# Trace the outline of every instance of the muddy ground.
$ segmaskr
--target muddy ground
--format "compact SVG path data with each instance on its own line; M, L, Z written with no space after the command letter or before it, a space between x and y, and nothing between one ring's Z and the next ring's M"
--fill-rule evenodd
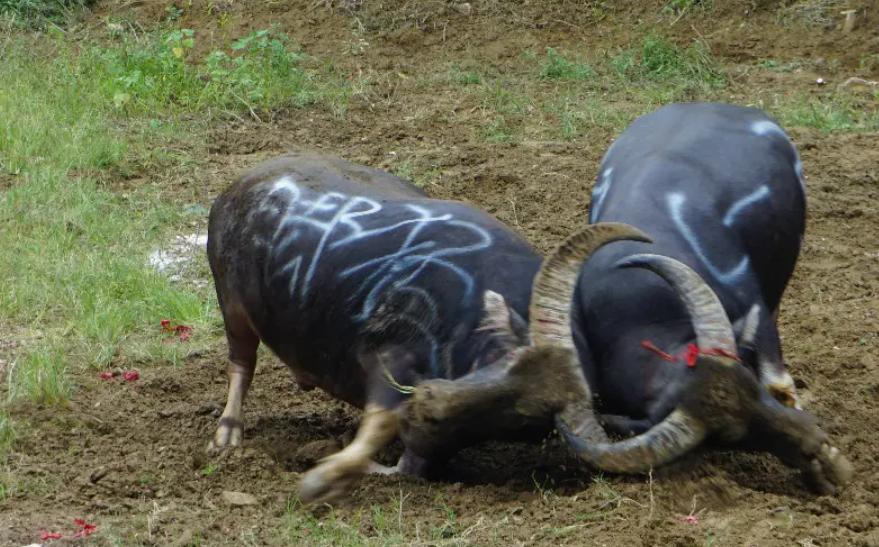
M804 400L856 467L856 480L838 497L815 497L804 488L796 474L769 457L719 452L692 455L647 477L598 477L577 465L555 438L540 446L494 445L468 450L454 460L444 480L432 483L400 477L370 477L337 509L309 514L295 504L295 482L326 446L347 441L357 422L359 412L317 391L302 392L274 358L262 357L246 409L245 448L213 460L203 454L225 398L224 346L219 339L207 352L190 354L179 367L154 367L141 362L138 382L102 381L93 370L74 376L78 386L69 409L45 409L22 404L14 410L32 424L17 443L11 468L26 486L0 506L0 545L38 542L41 530L73 531L73 518L83 518L99 527L87 540L96 544L200 545L354 543L353 533L374 544L797 545L879 545L879 454L874 427L879 421L879 134L835 134L797 127L790 131L802 154L808 178L809 219L805 247L781 309L780 323L786 357ZM278 111L260 120L244 118L218 122L203 137L208 143L194 173L142 174L112 183L125 186L148 182L161 185L170 199L207 205L241 168L283 151L302 148L323 149L369 165L431 173L425 188L434 196L469 201L495 214L544 250L585 221L587 198L601 157L615 133L607 128L592 129L576 138L491 143L471 128L482 123L478 104L397 78L446 68L450 62L474 59L503 73L525 48L614 48L635 40L642 25L657 25L679 40L701 36L735 77L728 87L730 101L744 101L765 91L814 93L816 76L839 82L851 75L876 78L876 69L859 62L866 53L879 51L876 2L854 3L869 9L854 33L845 36L830 22L781 25L775 2L717 2L714 11L677 18L662 11L663 2L636 2L625 8L594 2L471 2L469 10L452 2L365 2L357 11L348 11L338 2L197 2L183 13L180 24L215 36L234 35L276 23L312 55L335 59L344 71L368 70L382 78L369 97L353 101L343 116L324 108ZM110 17L124 17L148 28L163 19L168 2L99 2L87 23L98 27ZM810 60L804 70L782 73L752 69L759 59ZM221 495L224 490L250 492L257 505L230 508ZM356 38L370 42L357 56L346 55L344 45ZM397 446L383 455L390 464Z

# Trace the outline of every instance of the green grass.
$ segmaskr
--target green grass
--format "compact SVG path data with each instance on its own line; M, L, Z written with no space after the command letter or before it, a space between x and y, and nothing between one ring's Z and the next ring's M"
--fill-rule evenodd
M350 88L331 67L317 65L292 47L283 35L266 31L254 32L196 60L192 53L197 35L183 29L145 36L120 36L108 46L76 43L56 29L34 39L11 31L0 44L0 174L14 183L0 195L0 317L42 334L19 360L9 379L8 396L48 404L63 403L72 392L68 371L123 362L177 362L186 352L206 343L219 324L211 292L182 289L146 266L146 255L177 226L204 217L204 205L184 207L162 198L158 189L148 184L131 191L115 192L105 185L107 169L189 169L195 162L185 153L176 153L168 143L179 142L218 112L253 114L274 108L319 105L342 113ZM186 344L163 344L158 331L159 320L166 318L195 327L196 338ZM186 127L173 121L181 112L189 116Z
M15 430L10 416L4 409L0 408L0 465L2 465L7 455L11 448L15 438Z
M101 83L100 92L116 106L130 114L144 114L157 110L166 110L170 104L184 110L196 112L209 108L252 111L285 106L300 107L321 103L343 110L351 91L341 76L333 74L331 66L322 71L304 65L314 61L295 48L284 34L266 30L256 31L231 43L227 48L214 50L199 58L193 53L198 38L193 30L184 28L146 36L120 35L116 46L104 51L94 48L83 60L84 76L96 78Z
M472 86L484 83L485 79L479 70L462 66L458 64L453 64L449 70L449 80L455 84L465 86Z
M692 45L682 48L663 38L655 36L648 36L643 41L640 48L622 50L610 59L610 63L620 78L627 80L643 80L657 82L704 86L710 88L722 87L726 80L722 70L717 61L713 58L705 45L699 41L694 41Z
M539 78L546 80L586 80L594 78L597 75L589 64L575 62L568 59L553 48L550 47L546 49L545 59L540 62Z
M462 530L458 523L455 511L439 499L431 509L436 515L419 514L415 517L406 511L406 495L402 493L385 503L364 506L350 512L341 512L331 508L315 513L302 507L298 501L290 501L281 530L282 540L292 545L337 546L387 546L417 543L436 544L467 544L466 530ZM433 523L423 527L417 526L416 521Z
M767 109L776 116L785 128L798 127L815 129L826 133L879 131L879 106L876 102L877 96L871 100L841 91L833 91L820 97L814 97L800 94L792 97L776 98L773 105L768 105Z
M59 24L63 22L83 8L94 4L94 0L0 0L0 19L5 19L17 25L30 26L44 26L49 23Z
M727 82L726 76L720 64L702 43L697 41L687 47L681 47L661 37L648 35L638 46L606 54L579 55L575 52L562 53L549 47L542 57L529 48L522 52L518 66L501 75L486 77L470 84L464 93L477 95L485 120L481 128L482 137L492 143L516 143L527 139L540 140L550 139L575 140L595 132L620 131L637 116L669 102L718 99ZM470 70L480 74L490 74L490 70L480 70L471 64Z
M489 113L491 118L484 130L484 136L488 141L498 143L506 143L518 140L521 135L521 130L525 120L525 116L533 109L530 98L526 95L517 91L513 91L501 81L497 81L484 88L482 103L483 110Z
M39 404L48 405L54 405L63 403L69 398L71 387L67 375L69 365L63 347L58 341L46 343L42 343L28 353L16 363L15 367L10 370L8 396L12 399L26 397Z
M682 15L693 11L697 9L706 10L711 10L714 6L713 0L670 0L664 5L664 10L671 12L677 15Z

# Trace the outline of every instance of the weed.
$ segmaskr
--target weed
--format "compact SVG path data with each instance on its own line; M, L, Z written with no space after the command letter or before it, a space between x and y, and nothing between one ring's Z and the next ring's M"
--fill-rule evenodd
M200 470L200 474L204 477L209 477L214 475L218 470L218 466L213 463L208 463Z
M138 483L142 486L147 486L152 485L156 483L156 477L154 473L147 471L141 474L138 478Z
M586 63L576 63L568 59L559 53L553 48L549 47L546 51L545 59L541 62L539 76L541 79L564 80L584 80L594 78L596 74L594 70Z

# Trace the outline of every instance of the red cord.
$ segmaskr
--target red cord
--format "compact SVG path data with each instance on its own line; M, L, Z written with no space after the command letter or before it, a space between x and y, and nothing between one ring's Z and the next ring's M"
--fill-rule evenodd
M740 361L738 356L720 348L712 348L701 352L696 344L691 343L677 356L672 355L662 350L650 341L645 339L641 341L641 345L644 349L654 352L661 358L666 361L671 362L684 361L688 367L695 367L700 355L721 356Z

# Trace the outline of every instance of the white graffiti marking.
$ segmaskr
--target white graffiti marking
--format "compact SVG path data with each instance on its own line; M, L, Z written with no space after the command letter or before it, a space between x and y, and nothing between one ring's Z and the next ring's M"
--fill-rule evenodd
M401 204L404 218L395 210L394 223L388 224L381 214L383 206L373 199L334 192L322 193L311 199L289 176L272 183L266 199L281 196L284 200L282 215L272 239L273 257L276 264L283 264L273 276L289 280L290 296L301 300L309 294L317 268L327 252L343 253L368 242L378 248L387 247L387 240L401 240L398 246L384 255L372 257L339 269L338 278L347 278L357 273L366 275L353 297L363 296L363 305L354 318L363 321L371 315L384 291L390 287L397 289L411 286L428 267L438 268L452 274L463 288L462 299L472 298L476 283L470 274L453 262L452 258L490 247L492 239L487 231L473 223L456 219L450 214L437 214L423 205ZM459 234L456 245L440 247L434 239L419 237L427 226L440 223ZM318 231L319 237L315 245L311 237L301 246L297 245L306 230Z
M600 211L604 200L610 187L612 180L613 167L608 167L602 173L600 181L594 188L592 194L592 206L590 212L590 222L594 222Z
M732 227L738 215L748 208L752 205L770 196L769 186L763 185L757 189L732 205L723 220L723 224L728 227Z
M742 257L736 265L726 270L720 268L710 259L693 231L684 219L682 210L687 198L681 193L676 193L667 194L667 203L671 217L679 231L708 270L715 278L726 284L734 283L748 268L750 261L747 256Z
M751 131L758 136L766 136L773 135L782 137L790 146L794 156L794 163L793 167L795 171L798 180L804 193L806 192L805 179L803 169L803 164L801 160L797 149L780 126L768 120L761 120L751 123Z

